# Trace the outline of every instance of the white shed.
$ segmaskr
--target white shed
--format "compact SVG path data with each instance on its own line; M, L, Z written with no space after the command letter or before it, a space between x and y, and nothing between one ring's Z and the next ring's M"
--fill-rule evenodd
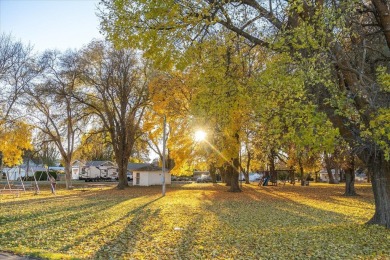
M162 169L159 167L149 164L151 165L143 166L141 167L132 171L133 173L133 185L140 186L162 185ZM169 172L165 172L165 184L171 184L171 175Z

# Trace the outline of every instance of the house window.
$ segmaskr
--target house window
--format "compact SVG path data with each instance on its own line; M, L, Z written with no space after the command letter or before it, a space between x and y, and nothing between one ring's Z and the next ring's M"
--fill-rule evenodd
M136 172L136 185L139 185L140 183L140 172Z

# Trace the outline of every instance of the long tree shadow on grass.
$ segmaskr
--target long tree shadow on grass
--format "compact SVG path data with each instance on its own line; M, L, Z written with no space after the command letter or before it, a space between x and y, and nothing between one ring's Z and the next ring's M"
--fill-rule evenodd
M42 243L42 241L54 241L51 246L53 249L59 250L55 244L57 240L67 244L74 241L71 238L73 233L77 233L80 227L89 223L93 223L95 220L93 216L97 215L102 212L115 205L117 205L118 201L114 201L102 203L99 201L90 201L87 203L83 203L79 205L72 205L69 207L54 207L47 211L31 213L28 217L25 214L22 218L18 216L9 217L0 217L0 223L2 224L2 228L0 231L0 246L6 244L10 247L9 241L15 241L13 246L22 246L35 247L39 252L39 248L46 250L44 247L46 243Z
M28 196L24 196L24 192L21 197L17 198L8 198L4 201L0 200L0 204L2 208L6 208L8 206L12 206L12 207L20 205L26 205L26 203L31 205L34 204L39 204L43 203L45 204L49 204L54 201L63 201L68 200L71 198L77 199L82 198L86 198L100 195L104 193L110 192L110 190L114 190L115 188L111 189L99 190L98 189L82 190L71 190L67 191L72 193L70 194L61 194L61 191L54 195L50 193L44 193L34 194L31 198L32 193L27 193Z
M345 187L329 185L325 190L323 186L320 190L318 187L300 187L287 189L281 188L280 189L273 187L262 187L262 192L268 193L269 195L278 197L296 202L304 208L308 209L321 207L320 209L325 212L337 212L343 216L350 215L356 215L355 212L366 210L373 210L374 202L372 192L366 187L360 187L361 195L352 197L344 196L342 193ZM369 218L364 216L365 217L359 217L355 220L366 222Z
M114 189L110 190L100 190L90 191L87 193L81 193L46 197L27 199L29 200L15 201L9 201L0 203L2 209L2 213L7 214L7 211L12 211L12 208L16 207L20 209L17 216L19 219L27 220L31 218L35 218L37 213L32 213L24 210L25 208L36 205L38 209L42 211L42 215L39 217L45 217L45 214L55 214L68 211L76 211L76 212L82 208L93 208L99 204L105 204L101 202L108 202L108 208L110 203L116 204L127 200L130 198L137 198L146 195L145 193L131 191L124 192ZM0 224L2 219L6 222L8 218L15 218L12 216L0 216ZM148 195L158 195L158 190L150 190ZM64 201L69 201L70 199L74 199L74 203L69 205L63 204ZM124 196L112 196L113 191L119 194ZM85 203L79 205L81 201L85 201Z
M57 208L53 207L48 210L35 213L26 214L22 216L18 216L16 220L15 217L0 217L0 223L5 223L8 221L13 221L13 222L17 221L26 222L31 220L36 221L36 218L38 217L45 220L49 226L52 221L54 226L58 221L60 224L64 214L61 213L67 212L66 217L68 218L82 216L89 216L86 213L90 214L95 212L99 212L118 203L116 202L106 203L102 203L98 201L94 202L90 201L90 202L79 205L73 205L69 207L59 207ZM29 227L34 227L33 225ZM41 225L42 223L38 224Z
M208 234L209 243L208 248L203 249L203 254L217 257L259 259L277 258L281 259L302 258L339 258L368 257L377 254L381 256L386 255L389 250L385 244L366 247L368 234L378 238L381 237L371 232L370 228L364 227L357 223L359 219L347 216L342 212L335 212L317 205L317 206L304 205L290 197L283 195L282 191L273 190L273 188L260 189L244 186L244 192L239 195L229 194L208 193L203 195L203 199L210 203L204 203L204 210L212 213L218 219L215 223L215 229L219 230L219 234ZM221 248L219 244L225 244L228 249ZM354 237L354 230L358 231L358 236ZM262 197L262 199L254 200L256 196ZM365 245L366 249L362 249L361 244ZM340 240L344 242L340 248ZM322 202L318 198L317 203ZM324 246L330 251L324 250Z
M45 218L51 215L56 215L62 212L78 212L82 209L86 208L99 210L97 206L101 206L110 207L110 205L102 204L100 200L98 202L94 197L93 199L89 198L100 194L98 193L90 193L82 196L78 195L69 195L58 197L54 197L30 200L19 201L15 203L9 202L2 204L2 213L7 214L7 210L12 211L14 207L20 208L17 216L12 215L4 216L0 215L0 223L5 223L11 220L14 221L19 219L21 221L29 221L30 219L34 219L38 216L41 218ZM73 197L76 202L68 206L61 203L68 200ZM30 212L23 210L34 205L36 206L37 210L33 212ZM113 204L118 203L118 201L114 201ZM126 201L126 198L121 199Z
M93 221L93 215L104 219L104 212L133 203L132 199L140 199L144 193L148 202L138 201L140 205L132 208L119 217L104 224L91 227L92 229L73 240L70 238L63 242L62 247L55 247L62 253L76 256L75 252L93 248L93 252L88 253L88 257L99 259L135 259L139 258L156 259L208 259L212 258L235 259L264 259L341 258L345 259L368 258L379 253L381 257L388 252L386 234L381 230L363 227L356 223L357 218L350 219L344 214L320 208L321 196L312 200L319 205L315 207L301 203L295 195L306 196L316 191L302 188L284 189L271 187L263 188L243 185L244 193L228 193L224 185L213 185L208 184L169 189L163 203L152 204L160 198L155 198L160 193L160 187L146 189L142 188L121 192L115 192L115 198L108 197L110 191L104 191L85 198L102 204L100 209L94 209L94 213L88 217L87 211L79 212L78 216L71 215L59 221L69 221L70 233L77 232L77 221ZM176 230L171 226L162 223L162 217L174 220L180 228ZM190 196L201 202L195 205L189 204ZM56 237L49 236L45 239L56 242ZM83 209L75 208L71 212L75 211ZM364 251L360 245L364 245Z
M229 187L227 186L223 183L187 183L183 184L176 184L169 187L169 191L170 189L175 190L184 190L203 191L228 191Z
M146 208L153 203L161 199L161 196L148 202L130 211L125 215L116 221L117 223L123 222L124 227L122 232L115 236L115 238L108 241L104 244L93 254L92 258L105 259L122 259L127 256L127 257L131 256L133 251L136 246L137 238L142 235L142 230L144 227L144 223L146 223L152 219L158 219L160 209L154 209ZM85 240L92 239L93 236L97 236L100 234L100 230L97 230L82 239ZM109 227L114 223L108 223L105 228ZM82 241L75 241L76 245ZM126 221L131 217L132 217L130 221Z
M77 233L80 227L96 222L95 216L99 216L99 213L105 212L110 208L130 199L128 196L115 196L111 198L105 195L110 195L110 192L97 192L78 197L78 203L72 200L69 204L60 204L61 200L57 200L48 202L42 201L42 207L48 204L48 208L41 210L40 207L36 207L39 210L27 211L23 214L16 214L14 213L0 217L0 222L2 225L0 232L0 246L10 240L15 241L15 246L32 246L38 249L42 247L41 242L43 240L55 241L51 247L59 251L61 250L54 245L58 241L62 241L68 249L70 247L69 242L75 243L71 238L73 234ZM28 207L28 201L25 201L17 206L22 210L24 206ZM6 224L10 226L8 230ZM3 207L2 212L6 210ZM12 207L12 205L7 206Z

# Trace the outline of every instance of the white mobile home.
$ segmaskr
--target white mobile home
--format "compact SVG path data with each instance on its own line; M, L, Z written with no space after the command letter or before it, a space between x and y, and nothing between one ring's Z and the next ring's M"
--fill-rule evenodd
M76 160L72 167L72 179L78 177L78 179L87 181L110 180L114 180L118 178L118 168L113 162L107 161L90 161L84 164Z

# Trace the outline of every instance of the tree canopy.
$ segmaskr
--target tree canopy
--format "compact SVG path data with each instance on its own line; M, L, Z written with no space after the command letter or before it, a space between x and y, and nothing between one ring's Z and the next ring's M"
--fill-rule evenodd
M302 111L315 116L303 117L302 125L313 123L318 125L324 114L363 162L364 161L373 176L373 184L376 202L376 210L372 222L390 227L390 206L386 201L390 201L390 190L387 184L390 180L388 145L388 114L390 93L387 88L389 67L390 34L388 29L390 25L389 12L390 7L383 0L361 1L273 1L194 1L190 0L176 1L145 1L103 0L102 27L110 40L120 47L136 47L144 50L146 56L153 59L158 64L172 65L193 64L184 54L197 44L209 41L215 37L226 37L226 30L236 35L240 42L249 46L265 48L271 56L285 54L291 59L285 61L294 77L290 78L291 85L304 87L301 96L307 106ZM216 73L200 80L210 80L204 83L224 86L227 91L233 86L237 86L228 74L218 78ZM284 78L279 73L276 78L269 79L277 88L275 93L283 93ZM320 128L300 127L301 134L306 136ZM280 116L273 115L269 120L274 125L280 125L283 121ZM298 142L298 147L305 146L314 139L305 137ZM290 135L298 129L295 121L289 125ZM219 50L219 45L213 45L215 50ZM230 129L234 133L236 124ZM229 42L224 42L224 46L229 46ZM261 89L261 81L256 84ZM297 116L292 108L292 116ZM281 131L278 126L274 131ZM292 104L303 104L299 101ZM235 113L240 109L232 109ZM274 103L279 108L281 104Z

